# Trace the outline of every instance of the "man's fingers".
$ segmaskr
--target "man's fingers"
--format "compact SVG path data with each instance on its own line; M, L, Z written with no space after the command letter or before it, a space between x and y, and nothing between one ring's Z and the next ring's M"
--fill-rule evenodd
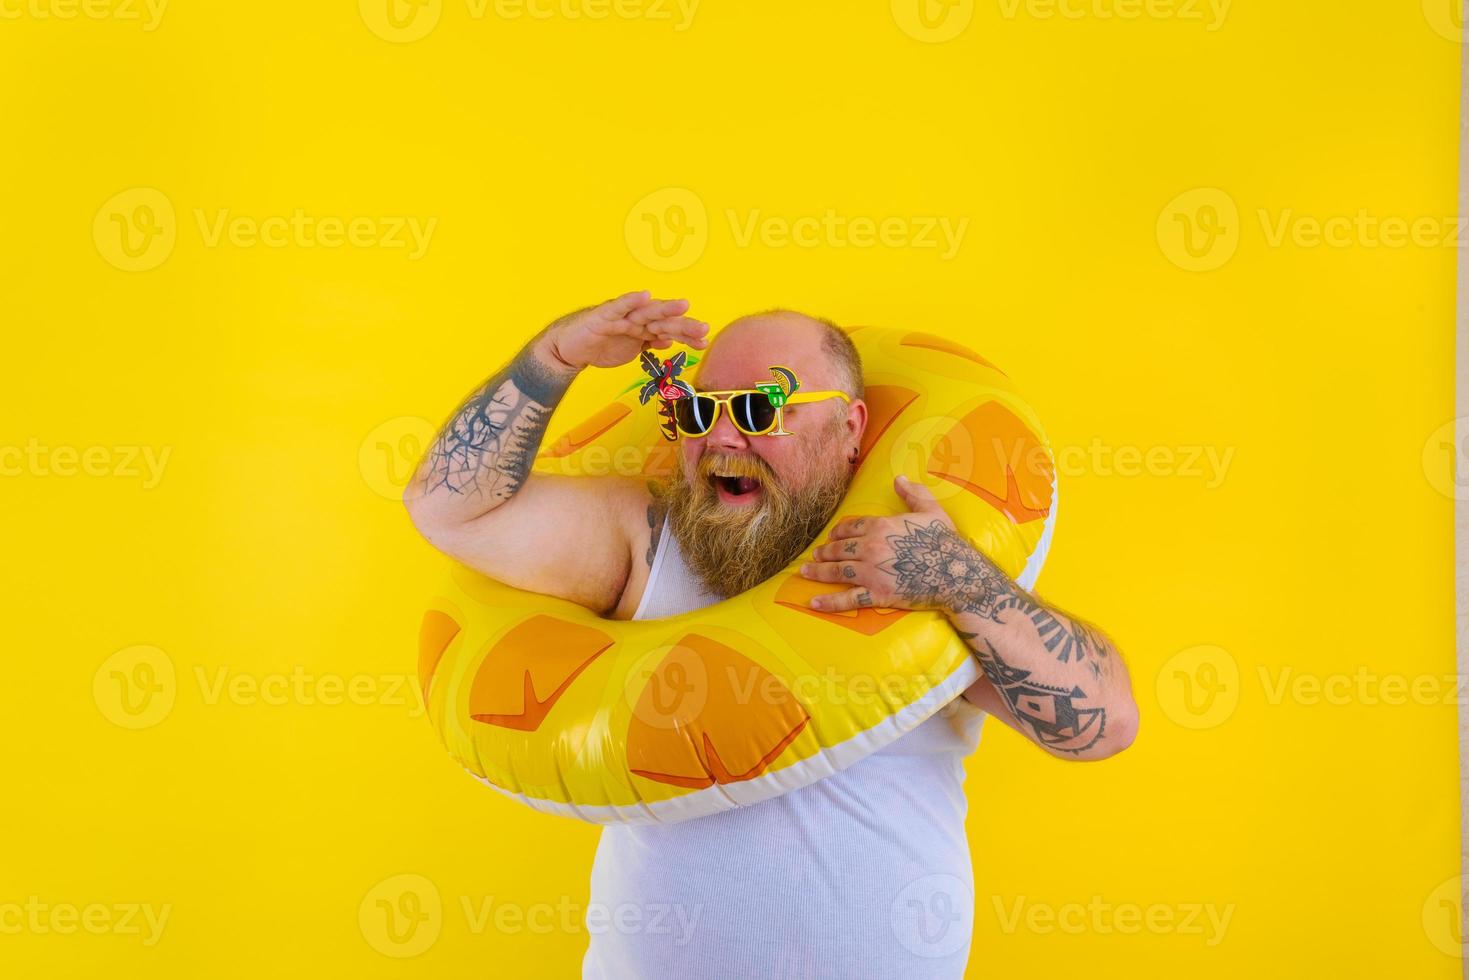
M812 552L812 558L817 561L848 561L863 560L865 553L863 538L855 537L842 540L833 540L819 546Z
M677 299L673 300L653 300L641 305L627 313L627 318L636 324L645 324L654 320L681 316L688 311L690 305L688 299Z
M706 336L709 328L707 323L689 317L676 317L649 322L646 328L652 336L667 338L699 348L707 346Z
M863 608L871 608L875 606L875 600L869 588L859 586L842 592L820 595L813 598L810 604L813 609L826 612L843 612Z
M664 349L677 342L700 350L707 347L708 324L691 318L681 317L654 320L647 323L638 323L630 317L616 320L604 321L593 326L594 331L607 336L620 335L638 338L647 346Z
M843 519L834 526L829 536L829 540L838 540L860 536L866 532L873 519L869 517L852 517Z
M801 566L800 573L803 577L817 581L834 583L841 582L852 583L857 581L861 576L861 568L853 562L843 562L829 561L805 563Z
M646 289L628 293L608 301L602 305L602 311L614 319L619 319L639 308L649 301L650 293Z

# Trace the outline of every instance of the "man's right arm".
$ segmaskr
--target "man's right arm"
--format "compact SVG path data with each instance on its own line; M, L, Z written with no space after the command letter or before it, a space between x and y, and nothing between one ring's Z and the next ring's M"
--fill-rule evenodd
M645 524L650 491L640 481L616 477L565 477L530 473L553 411L580 370L588 366L612 367L632 361L646 348L666 348L677 342L703 348L707 325L683 316L688 302L652 300L646 293L633 293L560 319L536 336L509 364L482 384L456 409L419 465L403 496L414 525L434 546L478 571L514 587L569 599L604 614L617 605L631 569L633 533Z

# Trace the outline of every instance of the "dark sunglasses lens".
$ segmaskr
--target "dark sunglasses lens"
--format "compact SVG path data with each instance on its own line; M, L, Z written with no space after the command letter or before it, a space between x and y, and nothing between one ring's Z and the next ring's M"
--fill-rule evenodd
M730 404L737 426L747 433L758 434L763 433L774 426L777 411L767 395L754 393L735 396Z
M702 396L678 398L674 402L675 419L680 430L689 434L700 435L706 433L713 425L718 404L714 399Z

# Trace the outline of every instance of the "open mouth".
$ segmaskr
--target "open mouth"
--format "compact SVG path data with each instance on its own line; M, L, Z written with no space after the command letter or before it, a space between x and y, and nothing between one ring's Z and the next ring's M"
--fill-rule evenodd
M709 478L716 489L718 497L723 503L740 504L753 502L759 499L762 486L757 477L729 475L714 473Z

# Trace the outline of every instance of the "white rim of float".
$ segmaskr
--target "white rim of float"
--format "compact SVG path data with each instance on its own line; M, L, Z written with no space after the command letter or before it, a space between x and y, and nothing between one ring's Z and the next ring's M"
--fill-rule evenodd
M821 749L808 758L750 780L714 785L672 799L624 805L580 805L537 798L508 790L470 771L472 777L490 788L537 811L573 818L600 825L637 825L677 823L760 803L809 786L845 769L889 745L951 703L984 675L971 656L923 697L842 743ZM1016 582L1028 591L1034 587L1050 550L1059 504L1059 472L1053 473L1051 504L1040 536Z

